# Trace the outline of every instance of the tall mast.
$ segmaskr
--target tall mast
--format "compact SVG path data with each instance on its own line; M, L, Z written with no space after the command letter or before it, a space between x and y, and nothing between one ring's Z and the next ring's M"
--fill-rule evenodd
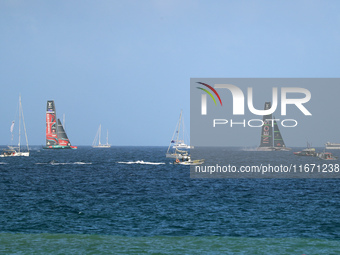
M26 143L27 147L27 151L29 152L29 148L27 135L25 123L24 119L24 115L22 107L21 99L21 95L20 97L20 107L22 120L25 134ZM19 129L20 131L20 127L19 125ZM19 150L20 152L20 148L19 146Z
M179 121L177 133L176 143L178 144L179 136L180 129L182 116L182 109L181 111Z
M107 146L108 144L108 128L107 131L107 137L106 142L107 140Z
M21 95L19 95L19 138L18 143L19 151L20 153L20 143L21 129L20 130L21 122Z
M185 130L183 129L185 129L184 122L184 116L182 119L182 141L184 144L184 134Z
M100 123L99 130L99 145L101 145L101 140L100 142L101 138L101 125Z

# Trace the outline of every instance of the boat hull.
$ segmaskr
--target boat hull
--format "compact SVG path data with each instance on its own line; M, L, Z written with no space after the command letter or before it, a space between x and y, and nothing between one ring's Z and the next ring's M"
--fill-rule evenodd
M177 149L193 149L194 147L189 145L183 144L179 144L172 146L172 148Z
M284 147L259 147L258 146L257 151L290 151L291 149L292 148Z
M53 149L51 150L56 149L56 150L63 149L77 149L77 147L75 146L66 146L55 145L51 146L44 146L43 148L44 150L49 149Z
M318 155L318 159L319 158L323 160L337 160L338 158L338 157L333 155L332 153L328 152L324 152L322 153L318 153L317 157Z
M258 146L257 151L274 151L274 148L272 147L259 147Z
M204 159L198 159L200 160L196 160L180 161L178 163L177 159L174 163L174 164L183 165L199 165L204 163Z
M277 151L291 151L291 148L283 147L274 147L274 150Z
M188 159L190 156L187 154L170 153L169 153L166 153L166 158L171 158L183 160L184 159Z
M310 148L312 149L306 149L301 151L295 152L293 152L294 155L299 156L310 156L314 157L317 156L317 153L316 153L314 148Z
M336 149L336 150L340 149L340 147L332 147L326 146L325 149L331 150Z
M1 154L0 157L11 157L24 156L28 157L29 156L29 152L13 152L8 154L4 153L6 154Z
M95 146L91 146L94 148L109 148L112 146L110 145L99 145Z

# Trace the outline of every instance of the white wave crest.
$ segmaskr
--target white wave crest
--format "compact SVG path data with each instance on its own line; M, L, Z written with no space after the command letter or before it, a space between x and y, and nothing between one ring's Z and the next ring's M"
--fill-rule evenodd
M252 147L247 147L240 149L243 151L257 151L258 148L256 147L250 148Z
M60 162L50 162L46 163L46 162L44 163L34 163L37 164L43 164L58 165L82 165L93 164L90 162L68 162L64 163Z
M75 162L72 164L77 164L82 165L93 164L90 162L86 163L88 162Z
M162 162L145 162L142 160L138 160L136 161L122 162L118 162L116 163L123 164L138 164L153 165L161 165L166 163Z

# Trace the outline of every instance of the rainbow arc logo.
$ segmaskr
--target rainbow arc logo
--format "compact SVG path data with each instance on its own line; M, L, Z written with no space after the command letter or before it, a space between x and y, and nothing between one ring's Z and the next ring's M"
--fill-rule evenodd
M206 94L202 94L202 104L201 113L202 115L206 115L207 113L206 100L207 102ZM220 97L216 90L211 86L205 83L200 82L196 82L206 87L212 91L217 97L219 101L221 106L222 106L222 102ZM210 91L206 89L201 87L196 87L199 89L207 93L213 100L215 104L216 106L217 104L217 103L214 96Z
M211 86L207 84L200 82L196 82L198 83L205 86L211 90L217 97L218 98L221 105L222 107L222 102L220 97L216 90ZM206 89L199 87L197 87L197 88L202 90L206 92L213 100L215 104L216 105L217 105L216 101L214 97L211 92Z

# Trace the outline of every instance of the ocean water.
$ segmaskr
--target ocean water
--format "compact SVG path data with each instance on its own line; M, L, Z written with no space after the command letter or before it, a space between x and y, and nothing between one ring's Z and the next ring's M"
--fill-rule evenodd
M340 254L340 179L191 179L189 166L173 165L171 160L165 158L166 147L113 147L109 149L93 149L89 147L81 147L77 150L67 150L49 151L36 147L28 158L0 158L0 254L140 254L144 253L163 254ZM234 148L230 148L227 155L242 155L255 163L254 152ZM283 152L280 161L300 163L308 158L296 157L290 152Z

